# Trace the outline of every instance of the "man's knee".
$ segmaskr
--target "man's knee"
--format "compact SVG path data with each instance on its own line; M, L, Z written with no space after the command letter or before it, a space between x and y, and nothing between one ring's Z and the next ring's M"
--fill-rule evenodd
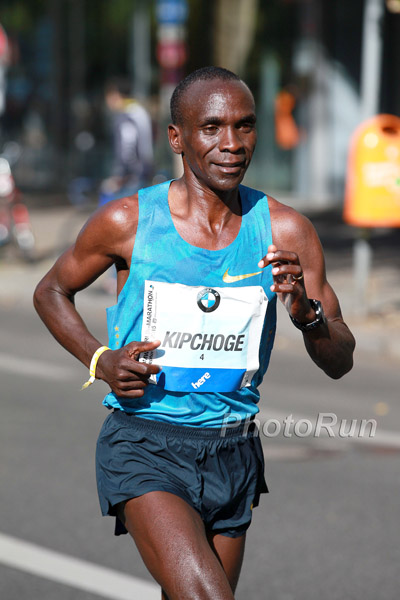
M147 568L162 588L165 596L168 600L232 600L233 596L229 582L221 565L208 542L203 524L197 512L180 498L165 492L153 492L126 502L124 509L125 525L133 537Z
M218 561L210 563L209 561L200 559L189 564L183 563L175 566L174 571L169 583L162 584L164 596L162 596L163 600L233 600L234 598L232 590L226 575Z

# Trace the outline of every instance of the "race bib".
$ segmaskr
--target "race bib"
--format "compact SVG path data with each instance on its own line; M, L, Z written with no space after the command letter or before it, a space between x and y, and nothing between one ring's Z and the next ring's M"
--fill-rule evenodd
M166 390L180 392L228 392L249 386L253 376L259 367L259 347L268 300L263 288L259 286L213 288L151 281L145 281L142 333L142 341L161 340L161 346L155 350L141 354L139 360L148 364L156 364L162 366L162 372L151 376L150 381Z

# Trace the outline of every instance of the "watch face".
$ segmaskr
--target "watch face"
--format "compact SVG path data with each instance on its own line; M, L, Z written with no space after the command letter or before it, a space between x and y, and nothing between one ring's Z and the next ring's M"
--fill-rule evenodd
M295 319L290 315L291 320L296 327L302 331L305 332L312 330L316 328L325 322L325 320L321 302L319 300L309 299L310 304L315 311L316 317L313 322L307 323L301 323Z
M315 311L317 316L320 316L322 312L322 308L321 303L320 301L314 300L311 304L313 307Z

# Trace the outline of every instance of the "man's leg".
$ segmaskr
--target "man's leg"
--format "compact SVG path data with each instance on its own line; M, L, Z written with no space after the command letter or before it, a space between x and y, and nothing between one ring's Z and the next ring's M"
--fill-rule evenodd
M234 598L230 583L220 563L207 538L203 523L198 513L187 503L177 496L166 492L151 492L125 502L123 518L125 526L134 539L140 553L149 571L161 586L168 600L233 600ZM224 542L217 540L214 545L225 556L223 549Z
M207 532L207 537L212 548L219 559L226 574L233 593L235 592L239 578L243 560L245 545L246 534L244 534L240 537L234 538L210 532Z
M207 532L207 538L211 547L221 563L230 585L233 593L235 593L240 574L244 553L246 535L236 538L232 538L220 534L216 534L212 532ZM169 600L164 591L162 593L162 600Z

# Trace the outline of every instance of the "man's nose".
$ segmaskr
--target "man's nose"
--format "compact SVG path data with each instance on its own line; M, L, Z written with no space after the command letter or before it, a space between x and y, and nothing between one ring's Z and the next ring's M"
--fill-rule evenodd
M238 131L233 127L227 127L222 133L220 141L220 151L239 152L243 146L241 138Z

